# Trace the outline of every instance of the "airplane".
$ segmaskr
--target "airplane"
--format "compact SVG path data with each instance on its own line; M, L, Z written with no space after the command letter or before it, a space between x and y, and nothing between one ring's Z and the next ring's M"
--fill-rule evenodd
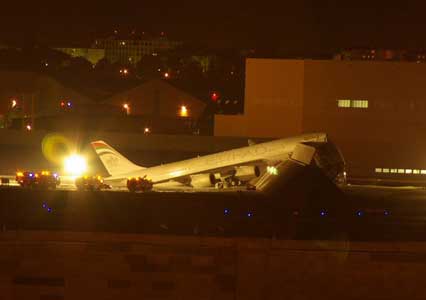
M327 135L323 133L313 133L256 144L250 142L249 146L175 162L147 168L136 165L102 140L92 142L91 144L110 176L105 178L105 181L114 186L126 186L128 178L141 178L149 181L154 185L158 185L173 182L197 188L215 187L220 188L246 184L251 180L259 177L266 171L274 172L273 168L283 161L287 160L296 146L302 144L319 145L328 143ZM338 166L334 176L343 171L344 162L339 151L332 144L327 151L332 152L325 156L334 157L325 164L329 167L331 163Z

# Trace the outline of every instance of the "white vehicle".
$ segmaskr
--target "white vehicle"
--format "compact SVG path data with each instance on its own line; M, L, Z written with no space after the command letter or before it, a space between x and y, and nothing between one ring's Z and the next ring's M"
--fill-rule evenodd
M172 182L188 185L197 188L202 188L215 186L219 188L226 186L244 184L259 176L270 167L272 167L288 159L295 147L301 143L312 144L322 144L327 143L327 135L323 133L314 133L262 143L209 155L147 168L134 164L103 141L96 141L91 144L111 177L105 177L105 181L114 186L126 186L128 178L142 178L151 182L155 185ZM335 155L339 151L334 151L333 155Z

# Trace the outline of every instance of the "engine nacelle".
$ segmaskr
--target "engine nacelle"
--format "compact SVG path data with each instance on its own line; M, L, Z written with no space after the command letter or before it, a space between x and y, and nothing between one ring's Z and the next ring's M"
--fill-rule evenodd
M234 177L235 177L242 181L249 181L252 179L259 177L261 173L260 168L257 166L240 166L235 168L235 172Z
M190 176L191 180L191 186L197 188L201 188L210 187L214 186L217 181L216 176L213 174L195 174L197 175L192 175Z

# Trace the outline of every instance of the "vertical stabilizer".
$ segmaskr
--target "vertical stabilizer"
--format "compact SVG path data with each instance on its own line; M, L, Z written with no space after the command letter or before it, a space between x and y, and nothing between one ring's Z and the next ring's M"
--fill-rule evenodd
M115 176L120 174L124 174L135 171L144 169L144 168L133 163L126 158L106 143L103 141L95 141L91 143L93 148L99 157L108 172L111 176Z

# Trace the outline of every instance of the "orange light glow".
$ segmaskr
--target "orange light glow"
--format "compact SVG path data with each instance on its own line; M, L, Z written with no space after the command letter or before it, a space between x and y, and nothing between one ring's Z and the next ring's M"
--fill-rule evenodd
M183 104L180 108L179 115L182 117L188 117L189 114L188 111L187 107L184 105Z
M130 113L130 105L128 103L124 103L122 107L123 107L123 108L126 112L127 115L131 114Z

